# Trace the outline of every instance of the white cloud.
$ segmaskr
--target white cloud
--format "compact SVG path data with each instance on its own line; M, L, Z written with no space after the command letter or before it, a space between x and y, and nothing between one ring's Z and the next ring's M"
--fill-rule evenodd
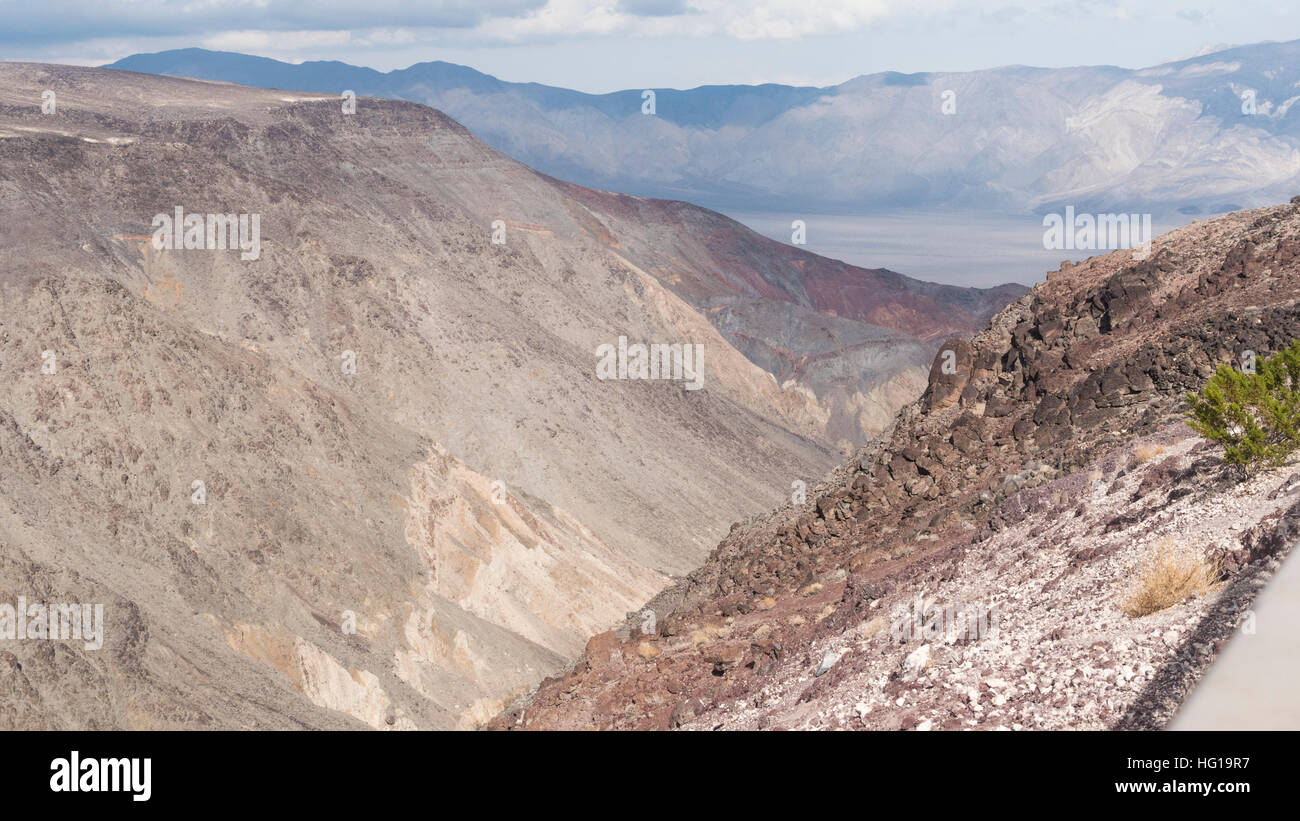
M0 31L0 42L33 46L127 36L137 38L186 36L224 48L254 48L265 42L287 48L286 40L329 46L358 41L380 42L393 32L407 32L401 42L419 41L463 46L544 42L573 37L725 37L743 41L782 40L868 31L881 22L945 23L959 19L983 21L987 25L1023 26L1032 18L1126 21L1155 16L1186 23L1179 0L1013 0L423 0L417 4L398 0L322 0L307 5L297 0L105 0L47 0L35 5L21 0L0 0L0 14L11 18ZM1247 5L1264 0L1200 0L1206 7ZM349 39L328 39L323 33L334 32Z
M550 0L543 8L512 18L492 18L465 32L466 37L507 42L519 42L562 35L626 35L699 37L721 35L742 39L784 39L864 30L876 21L905 14L924 16L953 7L953 0L735 0L684 0L680 14L664 14L665 5L610 4L607 0ZM631 11L648 8L653 13L639 14Z
M334 47L354 44L354 39L349 31L279 31L250 30L246 31L226 31L204 38L200 41L201 47L215 50L245 52L265 52L269 50L283 53L309 49Z

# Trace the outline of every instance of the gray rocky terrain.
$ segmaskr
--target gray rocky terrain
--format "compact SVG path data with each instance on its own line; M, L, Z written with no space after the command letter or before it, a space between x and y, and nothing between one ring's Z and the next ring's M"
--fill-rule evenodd
M98 69L0 63L0 494L0 601L102 602L107 626L102 650L64 641L0 641L0 726L12 728L437 728L474 726L580 654L589 636L606 629L703 560L729 524L780 504L796 481L816 482L848 449L864 442L922 390L937 334L974 330L999 308L1000 293L944 288L836 263L764 239L709 211L583 190L539 174L484 145L444 114L414 103L363 98L346 114L338 96L275 91ZM596 350L625 336L633 342L703 345L702 390L672 380L598 380ZM259 248L157 248L154 216L183 212L258 216ZM826 298L827 281L890 282L845 302ZM672 214L659 225L636 225L615 212L628 206Z

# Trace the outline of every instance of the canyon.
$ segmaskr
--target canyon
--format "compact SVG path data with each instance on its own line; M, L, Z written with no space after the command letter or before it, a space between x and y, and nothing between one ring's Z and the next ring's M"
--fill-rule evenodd
M336 94L277 91L103 69L0 63L0 520L0 598L103 604L103 649L47 640L0 647L0 726L25 729L466 728L478 726L579 656L588 642L702 563L731 522L762 514L878 434L925 386L926 364L944 337L973 333L1024 287L955 288L830 260L765 238L705 208L584 188L538 173L480 142L442 112L411 102L358 97L349 113ZM619 337L707 347L702 390L669 381L598 380L596 350ZM154 245L155 214L244 214L258 217L259 254Z
M1245 351L1274 353L1300 337L1300 196L1288 204L1224 215L1161 235L1142 261L1126 249L1063 265L969 339L948 339L935 356L924 395L901 410L892 426L798 502L786 504L760 519L738 521L705 563L649 602L653 620L634 620L590 639L581 660L493 719L492 729L865 729L884 730L1159 729L1169 725L1225 647L1256 651L1254 604L1292 550L1300 524L1300 474L1294 461L1253 471L1225 463L1223 448L1190 430L1183 396L1199 389L1220 365L1238 366ZM1213 563L1214 584L1152 612L1135 615L1124 608L1154 556L1166 549L1187 549ZM952 630L943 622L917 633L898 626L951 610L995 613L992 632ZM1265 647L1288 643L1292 626L1274 620ZM1268 725L1269 716L1236 703L1236 721Z

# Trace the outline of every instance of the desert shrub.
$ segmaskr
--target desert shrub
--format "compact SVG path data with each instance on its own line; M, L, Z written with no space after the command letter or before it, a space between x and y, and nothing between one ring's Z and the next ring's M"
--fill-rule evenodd
M1198 394L1187 393L1190 426L1200 434L1223 445L1227 463L1250 466L1282 464L1290 454L1300 447L1300 340L1294 340L1288 347L1268 358L1257 360L1255 373L1249 373L1222 364Z
M1143 444L1136 447L1134 451L1134 455L1137 460L1142 463L1148 462L1155 457L1164 453L1165 449L1162 445Z
M1163 610L1191 597L1206 594L1221 575L1217 563L1206 559L1200 552L1189 548L1178 548L1171 539L1164 539L1157 546L1155 554L1149 558L1139 572L1135 588L1121 606L1126 615L1137 618Z

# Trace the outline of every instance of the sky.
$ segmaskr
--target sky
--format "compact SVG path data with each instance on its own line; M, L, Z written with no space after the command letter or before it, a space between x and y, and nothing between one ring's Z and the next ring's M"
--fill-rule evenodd
M1293 0L871 0L423 0L416 2L388 0L84 0L0 0L0 59L99 65L131 54L189 47L242 52L288 61L337 60L386 71L433 59L461 63L509 81L531 81L596 93L631 88L689 88L704 84L769 82L824 86L876 71L963 71L1013 64L1053 67L1107 64L1137 69L1234 45L1300 38L1300 4Z

